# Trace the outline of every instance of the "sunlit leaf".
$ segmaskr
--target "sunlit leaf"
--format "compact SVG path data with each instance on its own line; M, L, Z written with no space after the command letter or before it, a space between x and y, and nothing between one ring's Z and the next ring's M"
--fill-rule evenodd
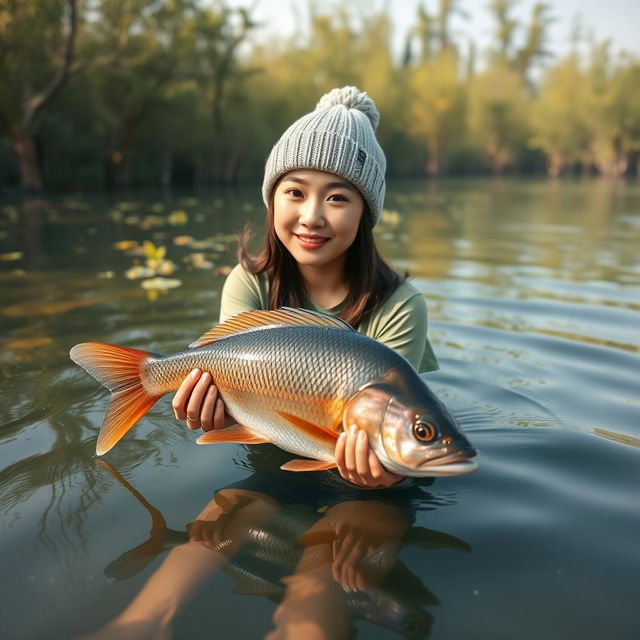
M113 244L113 249L124 251L128 251L138 247L138 242L131 240L123 240Z
M144 249L145 255L148 260L157 260L159 261L164 259L166 254L166 247L162 246L158 247L149 241L144 241Z
M169 224L176 226L179 225L185 225L188 221L188 214L183 210L175 210L169 214L168 219Z
M136 265L128 269L125 273L125 277L128 279L138 279L151 277L155 275L155 270L149 267L140 265Z
M180 235L182 236L178 236L174 237L173 242L176 246L187 246L194 242L194 238L190 236L184 235Z
M182 281L177 279L164 278L160 277L144 280L141 283L141 287L148 290L164 290L176 288L182 285Z
M21 259L23 256L23 252L17 251L13 252L12 252L0 254L0 260L5 261L13 261Z

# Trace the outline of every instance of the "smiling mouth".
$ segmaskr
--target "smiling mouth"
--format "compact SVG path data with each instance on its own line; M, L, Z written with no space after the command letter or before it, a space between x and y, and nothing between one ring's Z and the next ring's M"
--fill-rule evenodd
M310 235L294 234L302 244L306 246L317 247L321 246L330 240L326 237Z

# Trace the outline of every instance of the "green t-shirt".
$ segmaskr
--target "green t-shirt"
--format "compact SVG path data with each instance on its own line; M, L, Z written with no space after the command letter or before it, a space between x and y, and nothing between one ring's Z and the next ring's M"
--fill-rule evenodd
M404 281L393 293L382 306L357 328L359 332L375 339L393 349L408 360L418 372L432 371L439 368L437 361L427 337L427 311L425 299L411 284ZM220 323L244 311L268 309L269 285L267 278L251 274L238 264L228 276L222 290L220 314ZM303 301L304 308L336 316L342 311L342 304L328 309L320 307L306 296Z

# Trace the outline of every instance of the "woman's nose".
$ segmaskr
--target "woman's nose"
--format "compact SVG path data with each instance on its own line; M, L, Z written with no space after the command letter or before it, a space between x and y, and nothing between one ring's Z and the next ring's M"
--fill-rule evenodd
M323 203L313 198L309 198L301 205L300 216L300 223L309 227L318 227L324 225L324 220Z

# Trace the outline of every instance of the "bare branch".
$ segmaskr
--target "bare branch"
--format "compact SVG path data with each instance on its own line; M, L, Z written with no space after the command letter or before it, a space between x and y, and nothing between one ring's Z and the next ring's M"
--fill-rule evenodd
M68 0L69 12L69 31L66 38L63 64L56 76L44 91L30 100L26 108L23 116L21 125L23 129L28 128L45 105L49 103L60 91L69 77L73 62L75 40L77 32L77 0Z

